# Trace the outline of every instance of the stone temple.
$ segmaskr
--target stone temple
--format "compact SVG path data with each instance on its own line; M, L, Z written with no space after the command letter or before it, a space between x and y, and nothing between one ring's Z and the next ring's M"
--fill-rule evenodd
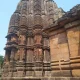
M20 1L15 11L11 17L9 27L7 37L6 35L7 41L5 49L5 55L2 73L2 80L80 80L80 5L78 5L74 7L69 11L68 12L64 12L63 9L57 7L56 3L52 0L20 0Z

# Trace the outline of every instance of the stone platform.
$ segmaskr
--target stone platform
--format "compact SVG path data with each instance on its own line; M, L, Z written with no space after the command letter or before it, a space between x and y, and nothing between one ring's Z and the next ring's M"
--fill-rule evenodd
M41 77L39 78L33 77L35 78L31 77L16 77L10 78L8 77L1 80L80 80L80 77L43 77L45 78Z

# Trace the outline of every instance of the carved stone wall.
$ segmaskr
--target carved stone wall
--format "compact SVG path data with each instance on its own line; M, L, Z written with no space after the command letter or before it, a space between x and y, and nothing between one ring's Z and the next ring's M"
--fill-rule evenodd
M3 80L6 78L6 79L11 78L17 77L15 78L22 77L27 77L29 76L34 77L38 77L49 76L50 74L51 67L50 66L50 54L49 43L49 39L48 35L44 32L43 31L44 28L49 26L49 25L53 23L53 21L57 20L58 19L58 15L55 16L57 16L56 20L54 17L55 13L54 14L55 8L58 13L59 11L59 10L55 2L50 0L21 0L18 5L15 11L11 17L8 33L6 37L7 39L7 43L5 48L6 54L5 52L5 57L3 69L3 74L2 76ZM63 13L65 12L61 12L61 15L65 14ZM9 73L4 73L7 72Z
M52 69L51 74L51 76L60 77L60 76L65 77L73 77L73 79L76 80L78 79L74 79L74 77L79 77L80 79L80 74L79 76L80 70L80 47L79 49L80 45L79 47L80 43L79 44L80 40L80 5L78 5L74 7L61 18L56 22L52 25L50 25L48 29L47 27L44 31L49 34L50 46L51 62L51 69L52 67L51 71Z
M65 80L65 78L61 78L62 77L66 77L68 76L70 80L71 75L75 76L74 72L75 72L78 77L79 75L77 74L79 71L79 61L78 63L79 55L79 25L75 28L66 29L68 28L66 27L70 27L72 24L73 26L78 23L79 23L78 21L74 22L75 18L73 18L73 21L69 22L66 23L68 24L62 25L62 23L59 23L60 27L58 30L57 26L54 31L55 32L49 32L50 36L46 33L44 31L45 28L48 28L54 25L55 25L55 23L59 22L59 18L62 19L65 13L61 8L58 8L55 2L51 0L20 0L20 1L15 11L11 17L9 27L7 37L6 35L7 41L5 49L5 56L4 60L2 76L2 80L41 80L52 79L54 80L61 79ZM75 64L71 64L77 61L77 67L75 67ZM49 36L50 38L50 45L49 42ZM60 78L56 78L57 76L60 77ZM75 46L75 49L72 48ZM63 21L64 23L67 21ZM64 27L64 28L61 27L65 26ZM50 49L51 47L51 51ZM75 38L77 39L74 39Z

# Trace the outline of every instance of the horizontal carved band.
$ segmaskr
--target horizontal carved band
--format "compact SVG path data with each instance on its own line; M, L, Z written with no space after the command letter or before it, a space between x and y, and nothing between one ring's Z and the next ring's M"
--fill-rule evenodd
M43 46L43 49L46 50L50 50L50 47L47 46Z
M9 34L5 37L7 38L11 38L10 37L15 35L18 36L18 34L14 32L10 33L7 33Z
M34 48L43 48L43 45L41 44L36 44L35 43Z
M40 29L44 28L40 25L37 25L33 26L33 29Z
M14 48L18 49L18 46L15 44L11 44L13 45L6 45L5 49L4 47L5 50L10 49L10 51L13 47Z
M18 42L16 41L8 41L6 45L10 45L14 44L18 45Z
M28 46L25 48L33 50L35 48L32 46Z

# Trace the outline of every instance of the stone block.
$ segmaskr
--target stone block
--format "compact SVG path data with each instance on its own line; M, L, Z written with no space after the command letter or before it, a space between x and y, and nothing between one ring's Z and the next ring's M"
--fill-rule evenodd
M79 37L75 37L75 36L69 39L68 37L68 39L69 45L79 43Z
M70 51L76 51L74 50L78 51L79 47L79 44L77 43L69 45Z
M34 71L26 71L26 76L30 77L28 76L34 76Z
M11 77L12 76L12 72L9 72L8 77Z
M74 50L70 52L70 57L73 57L78 56L78 50ZM73 47L73 49L74 49L74 48Z
M60 78L55 78L55 80L70 80L70 78L66 77L58 77Z
M13 72L13 77L17 77L17 72Z
M51 75L51 71L45 71L45 75L43 76L47 77L50 77Z
M80 80L80 77L71 77L70 80Z
M74 69L76 70L72 70L72 75L75 77L80 77L80 69Z
M52 80L47 77L45 78L40 79L43 80Z
M35 75L33 76L38 77L42 77L42 71L35 71Z
M18 71L17 73L17 77L24 77L24 71Z
M52 71L51 76L54 77L70 77L71 75L71 74L70 70L61 70L63 71L57 70L59 71Z
M67 43L67 39L65 38L58 38L58 44L62 44Z

